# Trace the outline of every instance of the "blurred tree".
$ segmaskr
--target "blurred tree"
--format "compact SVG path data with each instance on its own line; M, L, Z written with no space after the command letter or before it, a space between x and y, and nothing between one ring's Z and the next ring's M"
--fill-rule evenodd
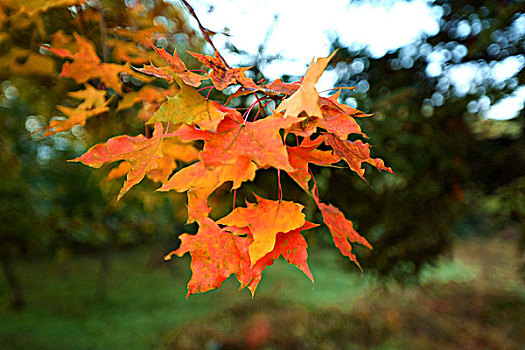
M450 246L451 231L463 215L478 210L477 198L470 195L480 190L486 193L525 175L525 140L523 136L524 120L523 109L518 116L502 115L497 117L514 119L500 122L486 119L490 107L523 89L523 57L525 37L525 1L490 1L436 1L433 5L435 10L442 13L439 33L431 37L424 37L414 43L391 52L381 58L371 58L366 48L356 51L342 47L336 40L332 46L341 49L333 62L339 78L337 86L357 86L356 92L343 92L347 102L355 103L361 110L374 112L374 118L359 120L370 137L375 140L375 148L396 171L398 177L380 177L371 174L369 181L375 190L370 190L358 180L339 169L326 174L333 202L351 208L359 219L359 228L371 241L375 251L363 251L364 267L374 268L382 275L390 275L403 280L412 277L425 263L433 260ZM505 63L518 68L510 74L504 74L502 68ZM354 182L354 186L344 186L348 181Z
M0 166L6 170L0 182L0 252L3 270L10 287L13 307L20 308L24 303L21 286L16 277L12 261L20 253L52 251L60 262L76 251L97 251L101 257L101 271L96 293L98 297L104 297L110 252L113 248L143 242L174 240L173 233L181 232L177 222L182 222L184 205L180 195L172 193L158 199L151 189L130 194L125 204L117 206L113 199L118 189L114 183L100 183L102 177L81 166L68 163L64 160L73 158L87 149L87 145L105 139L117 130L121 132L135 132L144 127L140 115L155 107L157 100L148 98L142 89L144 82L136 78L129 66L159 61L158 56L149 50L148 37L158 46L170 50L179 49L185 58L187 49L201 50L203 42L188 24L185 15L180 8L162 0L142 1L126 0L110 1L60 0L23 2L7 0L0 0L0 63L3 68L0 72L1 89L0 102ZM78 124L70 130L54 133L49 137L42 139L43 127L51 122L59 125L71 116L72 109L86 102L77 88L103 87L104 81L94 79L78 84L71 79L57 79L57 60L40 46L50 42L62 48L75 48L74 32L93 43L102 63L121 64L123 73L121 78L126 84L123 99L118 100L114 90L108 88L109 101L114 109L98 113L99 123Z

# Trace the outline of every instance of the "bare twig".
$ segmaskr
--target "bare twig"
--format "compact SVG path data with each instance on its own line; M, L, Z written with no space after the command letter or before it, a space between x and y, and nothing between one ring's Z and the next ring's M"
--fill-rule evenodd
M213 43L209 34L210 31L203 26L200 21L191 5L185 0L181 0L181 1L185 6L190 13L196 20L203 35L206 41L211 45L214 50L216 54L223 62L226 66L227 68L231 68L230 67L220 53Z
M99 24L101 36L102 53L103 57L103 63L107 63L109 58L107 57L109 56L107 42L107 31L105 19L102 8L100 4L99 0L95 0L95 4L100 15L100 20Z

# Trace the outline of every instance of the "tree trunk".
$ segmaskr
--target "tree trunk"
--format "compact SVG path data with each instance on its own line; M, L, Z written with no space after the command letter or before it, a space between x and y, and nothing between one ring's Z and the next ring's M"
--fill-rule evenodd
M16 310L20 310L24 308L25 304L25 300L23 295L22 290L14 272L10 257L9 252L4 251L0 256L1 265L8 283L9 288L11 296L11 304L12 308Z

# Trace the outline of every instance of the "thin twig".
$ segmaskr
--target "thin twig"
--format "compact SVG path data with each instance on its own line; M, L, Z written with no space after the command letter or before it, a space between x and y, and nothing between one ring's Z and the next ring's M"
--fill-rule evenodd
M107 31L105 19L102 8L100 4L99 0L95 0L95 4L100 15L100 20L99 24L101 35L101 40L103 59L103 63L107 63L109 58L107 57L109 56L107 42Z
M204 27L201 23L194 10L190 4L185 0L181 0L182 4L183 3L190 13L196 20L203 35L207 42L211 45L214 50L216 54L223 62L226 66L227 68L231 68L230 67L225 60L220 54L219 52L213 43L209 34L209 30Z

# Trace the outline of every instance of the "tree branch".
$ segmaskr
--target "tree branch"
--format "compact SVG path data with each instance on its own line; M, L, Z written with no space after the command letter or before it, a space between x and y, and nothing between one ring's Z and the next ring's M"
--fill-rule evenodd
M213 43L209 34L210 30L209 30L202 25L194 10L190 4L185 0L181 0L181 1L185 6L190 13L196 20L203 35L205 39L212 47L215 51L216 55L221 59L228 69L230 67L223 57L220 54L218 50Z

